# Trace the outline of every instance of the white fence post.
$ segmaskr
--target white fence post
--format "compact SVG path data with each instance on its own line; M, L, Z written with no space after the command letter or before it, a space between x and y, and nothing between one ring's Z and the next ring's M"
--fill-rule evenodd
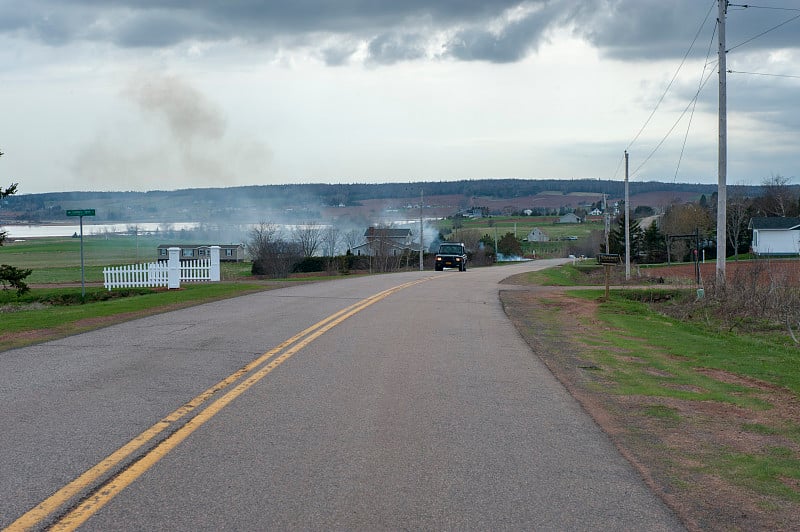
M170 247L168 250L168 289L175 289L180 288L180 247Z
M210 248L211 253L210 276L210 281L215 282L220 282L220 246L216 245L212 245Z

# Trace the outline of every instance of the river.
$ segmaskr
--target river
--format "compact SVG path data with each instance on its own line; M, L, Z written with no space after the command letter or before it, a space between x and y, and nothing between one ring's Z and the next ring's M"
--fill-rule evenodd
M83 224L83 232L84 236L112 233L132 233L135 227L139 234L154 233L158 231L169 231L192 230L197 229L201 224L196 222L158 223L154 222L136 223L130 223L100 224ZM7 232L7 240L14 240L43 237L69 237L80 233L80 224L50 225L21 225L9 224L2 226L2 230Z

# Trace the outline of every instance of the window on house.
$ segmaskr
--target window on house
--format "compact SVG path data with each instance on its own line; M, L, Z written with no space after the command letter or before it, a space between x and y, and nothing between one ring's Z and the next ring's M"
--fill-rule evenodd
M228 249L225 250L225 255L228 257L232 257L233 255L233 249L228 248Z
M181 255L185 257L190 257L194 256L194 250L192 249L187 249L185 248L181 250Z
M167 254L167 249L163 248L160 248L159 251L159 256L166 256Z

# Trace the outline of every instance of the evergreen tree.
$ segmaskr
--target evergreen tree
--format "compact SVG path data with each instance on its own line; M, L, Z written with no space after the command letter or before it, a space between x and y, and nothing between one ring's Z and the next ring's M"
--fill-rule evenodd
M30 289L23 280L33 272L29 269L22 269L4 264L0 266L0 283L5 291L9 285L17 290L18 296L28 291ZM16 193L17 183L12 183L8 188L4 189L0 188L0 200ZM0 246L2 246L8 232L0 230ZM0 152L0 156L2 156L3 152Z
M625 217L620 215L617 219L617 226L610 231L609 236L609 252L617 254L621 256L625 256ZM641 249L642 231L638 220L630 219L629 234L631 250L630 256L632 261L637 259Z
M653 221L648 228L643 231L642 236L642 251L643 255L642 259L644 263L661 263L666 261L666 243L664 234L659 229L656 221Z

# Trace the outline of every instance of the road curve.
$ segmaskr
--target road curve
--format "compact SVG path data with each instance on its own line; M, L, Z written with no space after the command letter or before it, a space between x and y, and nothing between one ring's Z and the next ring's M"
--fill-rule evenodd
M499 281L509 275L554 264L546 260L512 266L476 269L465 272L413 272L346 279L255 294L147 318L40 345L0 353L0 528L80 526L82 530L457 529L682 530L682 525L644 483L609 440L528 348L504 315L498 299Z

